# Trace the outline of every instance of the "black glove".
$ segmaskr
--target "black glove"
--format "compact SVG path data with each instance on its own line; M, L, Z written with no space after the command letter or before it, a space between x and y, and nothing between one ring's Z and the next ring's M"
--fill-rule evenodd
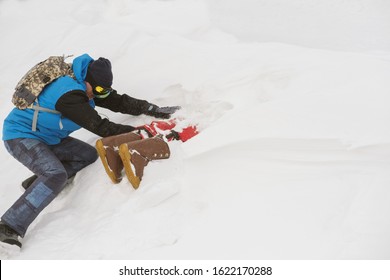
M160 107L156 106L158 105L150 104L147 110L146 115L153 116L157 118L167 119L171 117L171 115L181 108L180 106L174 106Z

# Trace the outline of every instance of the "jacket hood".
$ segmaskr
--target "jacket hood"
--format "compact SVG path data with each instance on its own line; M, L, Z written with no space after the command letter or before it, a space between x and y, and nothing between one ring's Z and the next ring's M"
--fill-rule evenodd
M79 83L83 84L85 80L89 64L93 61L93 58L91 57L87 54L83 54L83 55L76 57L73 61L72 68L75 75L76 79Z

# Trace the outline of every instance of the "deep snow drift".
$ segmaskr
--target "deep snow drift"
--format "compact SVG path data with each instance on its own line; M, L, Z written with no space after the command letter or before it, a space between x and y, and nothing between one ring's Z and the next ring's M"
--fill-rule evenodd
M260 34L271 34L274 27L264 24L265 18L253 16L255 8L262 14L278 14L281 26L287 26L291 18L282 16L293 13L297 16L295 26L299 27L312 18L302 11L327 9L329 15L341 19L338 1L284 1L296 3L287 5L282 1L243 1L239 12L235 8L235 1L200 1L195 0L149 1L15 1L0 1L1 66L0 89L4 96L0 109L1 120L12 110L11 97L13 88L21 76L34 64L50 55L87 53L96 58L102 56L112 59L114 75L114 87L120 92L152 101L160 105L180 105L184 108L175 115L186 124L198 124L201 134L185 143L170 143L172 159L148 164L140 188L135 192L125 178L119 185L112 185L99 161L80 172L75 179L35 221L23 241L23 250L17 259L375 259L390 258L390 203L390 125L390 47L385 38L390 24L380 15L390 7L385 1L341 1L344 11L347 3L359 3L359 8L340 21L338 29L331 25L325 34L293 35L290 30L275 27L274 38L256 38ZM5 212L21 193L18 184L31 173L13 159L1 145L0 150L2 175L0 213ZM117 122L136 125L151 122L151 118L126 116L99 109L102 114ZM357 27L347 38L341 35L360 19L369 23L362 35ZM93 144L99 138L83 129L71 135ZM320 21L317 25L325 32L326 22ZM369 32L371 40L359 39ZM331 29L338 43L332 44ZM328 38L326 44L317 38Z

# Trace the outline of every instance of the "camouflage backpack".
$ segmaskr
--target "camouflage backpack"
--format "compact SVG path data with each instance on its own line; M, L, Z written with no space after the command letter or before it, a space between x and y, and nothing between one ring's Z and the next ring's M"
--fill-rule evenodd
M39 63L29 70L24 76L18 83L16 87L12 98L12 102L16 107L20 109L32 108L35 106L32 105L44 88L44 87L60 77L67 75L75 78L72 68L72 66L70 63L66 63L65 59L70 56L50 56L49 58Z

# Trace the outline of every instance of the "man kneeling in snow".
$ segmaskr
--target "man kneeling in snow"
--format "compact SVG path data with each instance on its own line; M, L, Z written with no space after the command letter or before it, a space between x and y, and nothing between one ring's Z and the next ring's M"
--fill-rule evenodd
M38 119L34 120L35 110L28 108L24 110L14 108L4 121L3 132L3 139L7 151L20 162L33 172L34 176L24 181L22 185L26 190L23 194L3 215L0 222L0 246L22 246L20 237L24 237L29 226L39 214L61 191L65 186L68 179L73 177L76 173L96 160L98 156L95 148L84 142L69 136L72 132L82 127L102 137L106 137L134 131L135 127L127 125L117 124L101 118L95 109L95 105L106 108L112 111L133 115L145 114L159 118L168 118L180 107L159 107L146 101L133 98L127 95L119 95L112 87L113 76L110 61L104 58L93 60L87 53L74 59L72 66L75 78L63 76L55 80L44 88L37 98L37 104L42 107L57 111L61 114L40 110Z

